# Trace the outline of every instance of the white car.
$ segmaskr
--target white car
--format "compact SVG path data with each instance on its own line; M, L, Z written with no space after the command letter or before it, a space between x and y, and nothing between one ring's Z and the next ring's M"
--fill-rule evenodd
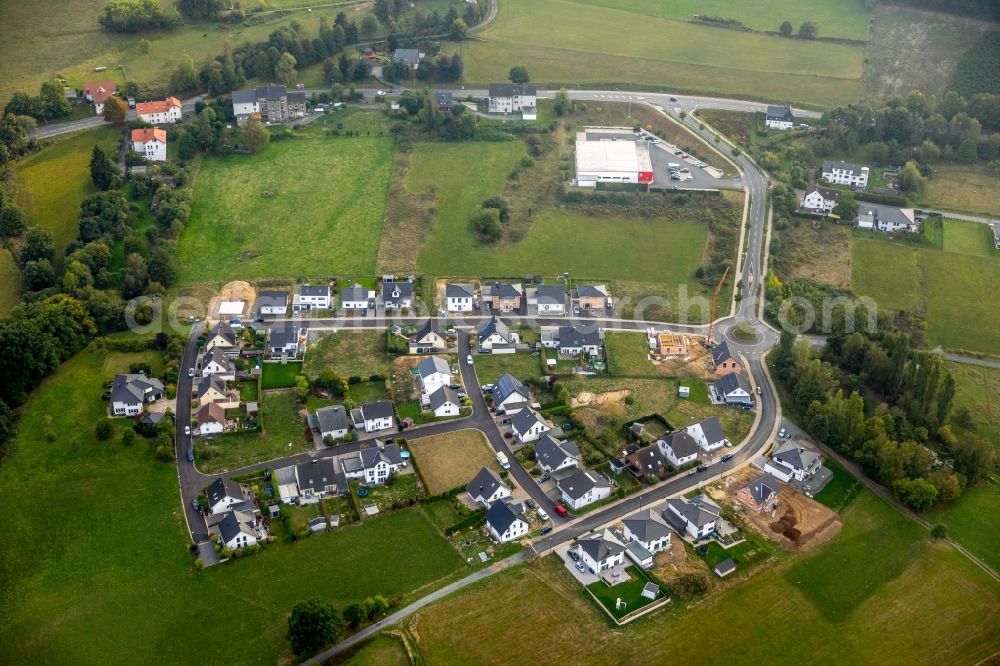
M539 507L537 511L538 518L544 521L548 521L549 517L547 513L543 509Z
M184 430L184 434L186 435L190 435L191 434L191 430L190 426L185 426Z
M189 377L193 377L195 373L195 371L193 367L191 368L189 368L188 375Z
M468 356L467 354L466 362L467 364L472 365L473 363L473 358L471 354L469 354Z
M382 90L377 90L376 93L377 96L385 96L386 94L386 92Z

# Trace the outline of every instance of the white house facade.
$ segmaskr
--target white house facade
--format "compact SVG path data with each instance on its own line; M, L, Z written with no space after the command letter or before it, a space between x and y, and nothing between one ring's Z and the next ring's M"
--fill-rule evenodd
M175 123L181 120L182 116L182 104L176 97L168 97L166 100L136 104L136 112L139 118L145 122L152 124L168 124Z
M448 283L445 288L446 311L451 312L468 312L473 310L475 301L475 291L473 285L464 283Z
M806 211L815 212L830 213L836 205L839 195L839 191L831 189L816 186L806 191L800 204L800 208Z
M167 136L166 131L158 128L132 129L131 136L132 146L133 150L147 160L152 161L166 161L167 157L166 147L167 145Z
M844 162L836 162L829 160L825 160L822 166L822 177L830 183L846 185L858 188L863 188L867 186L870 168Z
M488 91L489 96L488 109L490 113L505 113L520 112L527 109L533 112L537 106L537 86L524 84L490 84Z

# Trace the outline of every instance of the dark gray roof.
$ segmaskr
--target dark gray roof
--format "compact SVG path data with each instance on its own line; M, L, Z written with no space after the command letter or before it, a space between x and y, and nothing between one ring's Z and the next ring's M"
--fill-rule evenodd
M402 463L399 444L388 444L383 446L363 448L359 451L363 467L366 469L371 468L383 461L390 465L398 465Z
M505 502L497 501L492 504L486 513L486 522L493 527L498 534L502 534L515 522L521 519L516 514Z
M639 469L638 471L644 474L655 474L659 473L662 467L666 466L667 462L663 457L657 444L654 443L643 447L628 456L634 458Z
M711 352L713 361L713 366L717 366L731 358L735 360L729 349L727 342L724 341L712 348Z
M299 294L302 296L324 296L329 297L330 293L329 285L314 285L302 284L299 289Z
M600 346L601 341L599 329L591 327L583 327L563 326L559 328L559 344L560 348L580 348L586 346Z
M392 417L394 414L392 402L388 400L381 400L363 404L361 408L363 415L366 420L388 417Z
M859 206L858 213L858 217L867 216L871 216L874 221L903 226L910 225L913 221L897 207L864 202Z
M466 490L473 499L490 497L499 487L508 487L493 470L483 467L471 481L467 485Z
M256 538L256 532L248 523L247 519L251 518L242 512L230 510L224 516L217 524L219 533L223 541L228 542L242 533Z
M300 490L305 489L310 489L314 492L323 492L327 486L336 486L336 473L332 458L319 458L308 462L301 463L295 466L297 479Z
M279 101L283 98L287 98L288 92L286 86L273 84L265 86L259 87L255 90L256 96L258 100Z
M435 98L438 108L445 109L449 109L454 107L453 93L449 91L435 92Z
M287 94L287 103L289 104L304 105L306 101L306 93L303 91L299 91L297 92L291 92Z
M446 286L446 298L474 297L474 289L473 285L465 283L448 283Z
M536 442L534 450L537 462L551 468L555 468L559 466L568 458L579 459L579 449L575 441L561 442L548 435L544 435Z
M447 335L443 326L438 319L430 318L425 323L411 338L412 341L420 341L424 339L432 333L434 333L443 338Z
M701 495L699 495L689 500L677 498L668 499L668 505L675 508L688 522L695 525L699 529L717 520L720 514L718 508L713 505L704 502ZM667 513L671 513L669 510L664 512L664 517L668 518Z
M241 501L244 499L243 491L239 483L223 476L220 476L206 488L206 495L209 501L210 507L228 497Z
M354 286L342 288L341 297L342 301L361 301L368 300L368 296L369 290L366 288L356 284Z
M504 373L497 381L492 393L494 400L494 404L499 404L504 402L509 397L515 393L522 396L527 401L530 397L530 392L521 381L509 374Z
M750 388L739 373L731 373L720 378L715 382L716 390L724 395L726 395L740 388L749 394Z
M721 577L733 572L737 568L733 559L727 559L718 563L714 569L714 572Z
M388 305L395 305L400 303L405 300L412 300L413 294L413 289L412 284L406 281L388 281L382 283L382 291L383 301Z
M218 375L213 374L206 377L201 378L197 385L196 397L201 398L211 387L225 394L226 388L226 382Z
M201 366L203 368L211 362L214 361L227 371L232 368L231 360L221 348L216 346L204 354L201 359Z
M460 407L461 402L455 391L446 386L442 386L435 391L429 396L430 406L432 412L448 402Z
M541 421L541 417L536 413L530 409L525 408L518 412L512 419L511 426L519 433L525 433L537 422Z
M346 410L343 406L338 405L319 408L313 414L315 418L315 422L321 432L329 432L349 429L349 425Z
M417 370L421 378L425 378L436 373L442 373L450 377L451 373L447 360L439 356L429 356L421 360L417 365Z
M837 200L840 194L840 190L818 186L813 186L805 192L805 196L813 192L817 192L827 200Z
M268 340L268 344L270 348L283 348L290 344L298 342L299 331L295 328L290 326L285 326L270 329Z
M661 517L653 509L648 509L624 519L623 522L635 536L639 540L646 542L657 540L669 535L670 530Z
M578 285L573 290L578 297L605 297L607 296L606 292L601 290L595 285Z
M142 423L152 425L157 424L164 419L165 414L161 412L146 412L141 419Z
M800 470L806 470L816 463L820 456L815 452L797 445L793 442L789 441L783 445L772 455L772 459L783 462L795 469Z
M687 432L681 431L676 431L665 435L662 439L671 449L676 458L683 458L698 453L699 449L696 441Z
M511 283L505 283L493 282L490 288L490 292L491 296L506 299L516 298L523 295L521 291Z
M394 53L394 61L399 62L403 62L409 66L412 67L419 63L419 53L418 49L401 48L397 48Z
M822 173L830 173L836 168L854 175L860 175L862 172L862 167L855 164L830 160L825 160L822 165Z
M713 416L698 422L706 439L709 444L713 444L725 440L726 436L722 426L717 417Z
M228 342L230 346L234 346L237 340L237 336L235 331L229 323L224 321L220 321L211 328L206 339L210 339L216 336L221 336Z
M545 303L565 305L566 295L565 287L561 285L550 285L545 284L537 286L536 295L539 303Z
M511 340L510 331L507 325L501 320L494 315L491 319L483 322L477 331L478 340L481 342L494 334L498 334L505 340L509 342Z
M281 291L263 291L257 293L257 303L259 307L287 307L288 297L287 292Z
M583 496L589 491L604 484L598 481L594 474L578 469L571 474L561 479L557 479L557 485L559 489L574 500L578 499Z
M579 539L579 548L595 561L600 562L624 552L625 547L615 541L606 538L602 535L596 535Z
M508 97L530 95L537 95L537 89L535 85L521 84L502 84L490 84L488 92L489 97Z
M150 389L155 392L164 392L164 386L160 380L141 374L119 374L115 376L111 392L111 401L131 404L145 402L145 390Z
M255 90L246 91L234 90L232 93L232 99L233 103L255 103L257 100L257 95Z
M792 122L794 119L790 106L777 106L769 105L767 108L766 115L768 119L772 119Z
M754 479L748 484L752 497L758 502L765 502L772 494L776 495L780 493L780 489L777 480L769 472L763 475Z

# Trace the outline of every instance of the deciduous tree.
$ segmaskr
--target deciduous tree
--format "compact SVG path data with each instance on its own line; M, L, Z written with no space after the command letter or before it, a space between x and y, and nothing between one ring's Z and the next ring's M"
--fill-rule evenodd
M342 628L342 622L339 612L330 604L318 599L313 599L306 601L300 602L293 607L288 622L288 629L286 636L295 655L299 656L314 653L325 645L336 641Z

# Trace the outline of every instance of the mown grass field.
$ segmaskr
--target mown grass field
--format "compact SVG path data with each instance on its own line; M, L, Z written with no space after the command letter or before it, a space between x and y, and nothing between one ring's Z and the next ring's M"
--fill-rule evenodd
M419 468L421 476L427 487L428 494L435 495L466 484L484 467L488 467L499 473L500 469L494 454L485 437L480 431L473 429L466 429L442 435L409 439L408 446Z
M993 244L993 235L989 225L965 222L956 220L944 219L943 224L943 247L945 251L984 257L992 256L995 252Z
M524 354L503 354L499 355L481 354L474 354L473 358L476 372L480 385L495 383L504 374L509 374L522 381L537 379L542 376L540 357ZM460 362L466 363L463 357Z
M652 16L647 8L639 16L635 12L562 0L510 0L500 3L497 21L479 34L480 41L462 45L466 68L465 81L487 82L504 80L511 64L527 64L533 82L586 84L615 83L743 95L827 106L843 105L859 98L864 51L858 46L797 40L722 29ZM608 30L609 26L627 27L627 37L619 30Z
M345 663L346 666L409 666L410 662L405 647L399 639L384 635L380 635L368 642L358 651L351 655Z
M427 663L532 663L539 656L537 643L505 640L504 635L546 635L546 659L558 663L673 663L732 664L737 649L741 663L801 664L805 654L818 663L974 663L1000 650L1000 586L951 548L930 542L923 530L916 528L866 490L844 513L845 528L836 542L813 554L784 555L745 582L740 582L690 608L661 611L631 623L626 631L613 630L565 569L553 556L501 575L421 611L412 623L420 651ZM725 634L727 648L706 649L705 635ZM767 607L767 613L747 613L748 608ZM506 627L503 635L490 630L496 626Z
M662 283L687 283L701 262L707 241L707 228L699 223L613 218L596 218L553 210L537 212L524 238L495 247L480 243L468 222L483 200L501 191L507 174L523 153L525 147L519 142L469 144L428 143L415 145L406 187L416 196L432 192L435 196L435 220L418 258L419 269L430 275L521 275L525 273L568 272L572 274ZM629 261L606 249L620 244L627 237L629 244Z
M77 133L54 139L48 147L23 159L15 168L17 188L17 201L29 224L38 226L52 233L55 241L56 263L61 262L66 245L76 237L80 213L80 205L86 197L96 191L90 179L89 163L94 145L100 146L113 160L117 158L116 145L122 132L104 127Z
M965 491L955 503L935 509L928 516L928 520L945 524L948 529L949 536L960 543L995 569L1000 568L1000 530L996 529L997 519L1000 514L1000 485L995 481L987 481Z
M366 379L373 374L381 374L387 376L391 372L392 358L386 354L386 331L342 331L324 333L318 340L314 338L310 340L305 357L303 372L310 378L316 378L323 369L331 370L344 379L355 375Z
M789 20L796 29L803 22L810 20L819 23L821 35L858 40L863 40L867 37L869 13L860 0L850 0L834 5L817 0L799 0L749 1L738 3L720 0L571 0L576 4L613 8L642 15L685 20L697 15L737 20L746 26L760 31L777 31L782 21Z
M20 292L20 270L12 254L4 248L0 250L0 316L4 315L18 303Z
M261 388L265 389L288 388L295 386L295 379L297 375L302 373L303 364L300 362L289 362L285 363L262 363Z
M387 138L324 139L312 137L272 142L258 156L230 155L204 158L197 178L191 217L178 245L177 258L180 282L357 273L373 275L392 159L392 141Z
M988 167L983 164L972 166L950 164L937 167L933 176L927 180L926 190L919 201L924 206L952 210L997 215L1000 211L1000 191L996 188L997 177L990 172Z
M91 425L104 416L105 404L99 399L106 370L126 371L130 356L117 354L116 367L106 367L107 354L86 351L69 361L33 395L0 473L0 499L7 507L2 519L3 533L20 537L0 541L0 595L0 633L5 661L16 663L59 663L70 653L74 663L126 663L141 653L146 660L164 663L197 663L205 660L205 645L225 652L230 663L275 662L287 658L286 615L297 601L318 596L340 606L377 593L394 598L463 569L463 560L419 510L403 510L326 537L273 546L256 556L200 572L194 567L178 494L175 464L156 462L149 445L140 438L128 449L117 440L96 442ZM210 622L197 621L204 609L222 604L228 612ZM405 543L407 566L403 567L384 553Z
M977 434L991 442L1000 452L1000 370L960 363L948 362L947 366L956 382L956 390L953 402L953 411L965 408L969 410L978 425Z
M261 396L259 408L263 430L259 432L245 432L229 433L195 441L198 469L205 473L213 473L225 470L231 470L281 457L312 450L314 446L311 437L307 434L305 421L299 417L300 406L293 391L268 391Z
M960 250L956 252L891 243L886 239L860 237L855 239L852 266L852 289L859 295L872 297L882 310L913 310L919 308L926 312L928 334L932 344L950 348L995 353L1000 347L1000 312L989 298L983 297L1000 278L1000 258L987 256L986 235L982 234L982 248L978 256L974 251L975 223L947 221L944 232L944 246Z
M622 377L654 377L658 376L657 367L648 359L648 350L645 333L639 332L608 331L605 334L605 348L609 374Z

